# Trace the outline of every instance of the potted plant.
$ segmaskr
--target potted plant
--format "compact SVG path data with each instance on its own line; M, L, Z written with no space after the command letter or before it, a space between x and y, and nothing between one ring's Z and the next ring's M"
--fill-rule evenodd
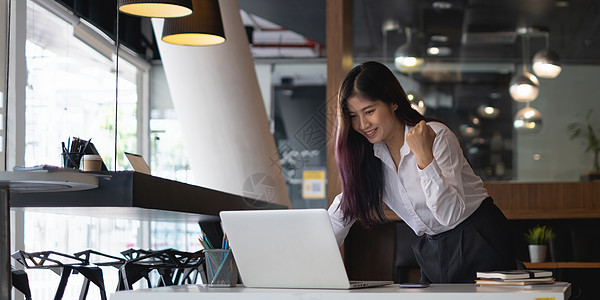
M554 236L551 228L550 228L545 225L536 225L528 230L528 231L524 236L529 246L530 261L534 263L537 262L544 262L546 257L547 249L548 245L550 241Z
M596 180L600 179L600 163L599 159L600 151L600 140L598 136L591 123L591 116L592 110L590 109L586 115L584 122L573 122L568 125L568 130L571 134L570 139L574 139L579 138L585 140L586 146L586 152L592 152L594 159L593 158L592 172L582 174L581 179L584 180Z

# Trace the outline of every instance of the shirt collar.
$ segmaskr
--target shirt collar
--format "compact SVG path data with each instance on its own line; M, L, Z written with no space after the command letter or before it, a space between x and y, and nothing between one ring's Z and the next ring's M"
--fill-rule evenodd
M373 144L374 155L381 160L383 160L382 156L383 158L384 153L388 153L388 155L390 155L387 147L384 141L382 141L377 143ZM403 145L400 150L401 155L404 156L410 153L410 149L406 142L405 137L406 139L406 135L414 126L405 125L404 134L404 140Z

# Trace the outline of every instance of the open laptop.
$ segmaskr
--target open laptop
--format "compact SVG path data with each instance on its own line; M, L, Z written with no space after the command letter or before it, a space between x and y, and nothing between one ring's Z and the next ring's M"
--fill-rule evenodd
M275 288L312 288L339 289L360 288L385 285L393 283L392 281L371 281L349 282L333 231L327 211L323 209L290 209L284 210L221 211L220 215L223 229L227 235L242 281L246 287Z
M124 152L131 165L134 170L134 171L146 174L151 175L151 172L149 167L147 163L144 158L140 155L126 152Z

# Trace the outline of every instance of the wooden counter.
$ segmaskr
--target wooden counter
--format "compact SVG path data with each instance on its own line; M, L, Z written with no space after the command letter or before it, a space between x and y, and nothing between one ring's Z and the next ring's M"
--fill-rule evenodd
M539 263L523 262L525 266L529 269L565 269L569 268L574 269L600 269L600 262L543 262Z
M515 220L556 219L587 219L600 218L600 181L592 181L588 182L544 182L540 183L514 182L485 182L484 185L497 206L501 209L508 219ZM387 207L385 213L389 220L400 220L398 216Z
M532 183L510 182L486 182L485 185L497 206L504 212L508 219L581 219L600 218L600 181L592 181L588 182L552 182Z

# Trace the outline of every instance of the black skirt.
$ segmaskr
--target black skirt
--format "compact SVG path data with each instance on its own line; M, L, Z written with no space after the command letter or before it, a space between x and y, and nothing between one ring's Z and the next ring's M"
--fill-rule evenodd
M512 243L512 234L508 221L501 211L493 202L492 197L487 197L474 213L453 229L437 235L423 235L413 245L413 250L422 273L421 282L426 283L473 283L476 278L476 271L512 270L517 266Z

